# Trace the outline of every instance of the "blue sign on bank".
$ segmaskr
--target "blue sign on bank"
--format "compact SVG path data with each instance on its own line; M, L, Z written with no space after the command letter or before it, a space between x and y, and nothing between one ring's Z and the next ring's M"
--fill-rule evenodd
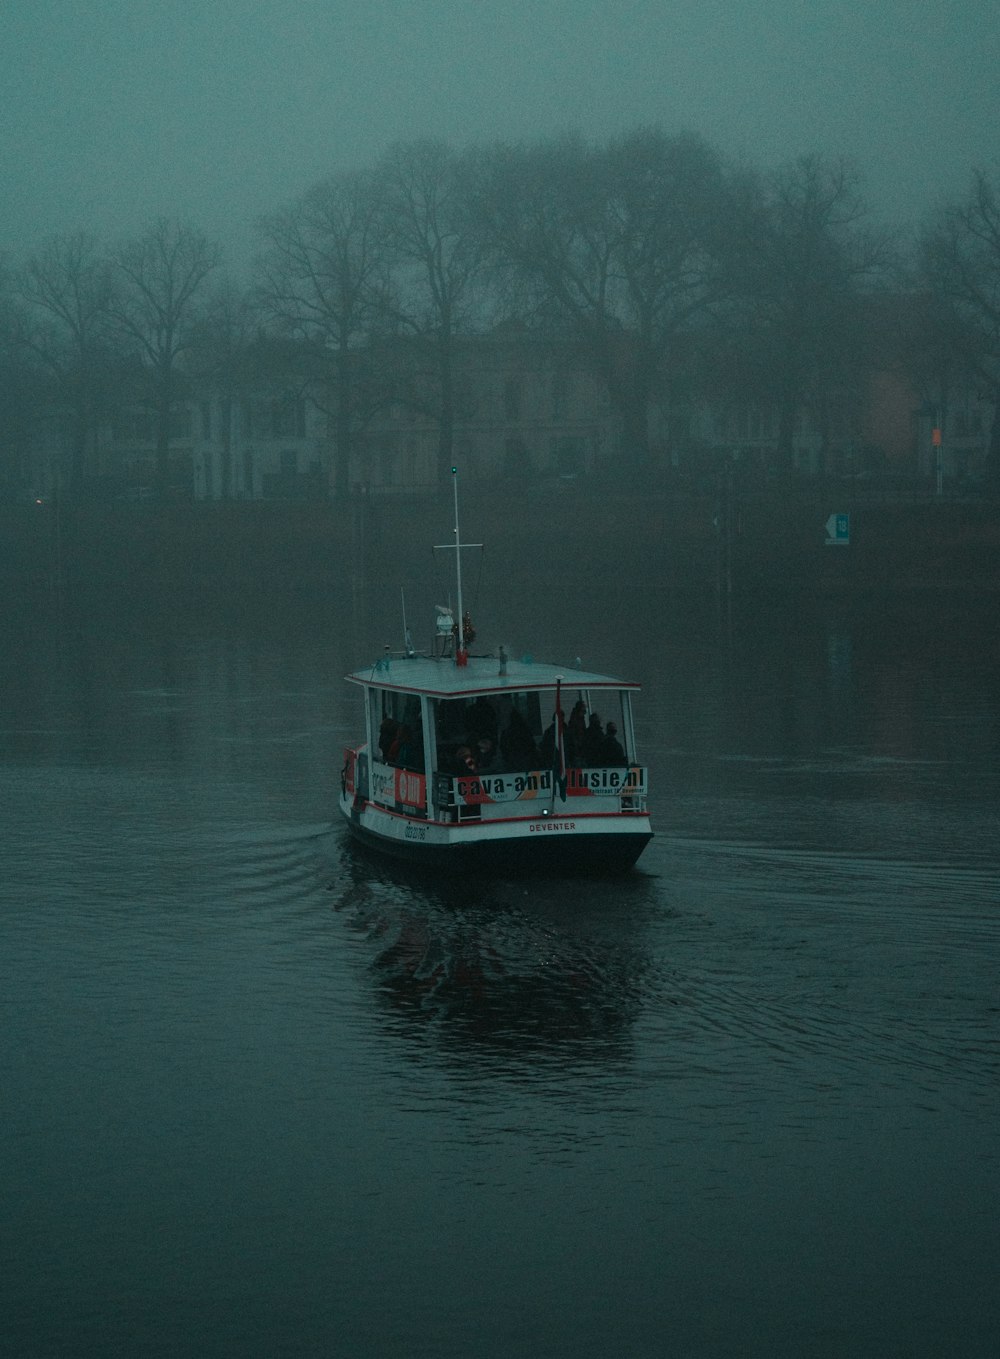
M835 513L830 515L825 525L827 534L826 545L850 545L850 513Z

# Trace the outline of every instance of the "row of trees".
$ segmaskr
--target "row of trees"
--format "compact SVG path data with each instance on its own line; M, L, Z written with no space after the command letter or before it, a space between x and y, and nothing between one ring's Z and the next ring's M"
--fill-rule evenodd
M159 489L166 489L171 414L192 378L183 361L204 334L212 300L207 285L221 261L221 249L193 229L162 220L138 239L109 250L83 231L50 240L16 272L5 273L2 300L3 365L9 378L0 438L15 457L32 423L56 411L68 436L67 487L78 491L83 485L89 440L98 422L131 399L148 405L154 414Z
M329 413L335 453L335 489L345 494L356 436L380 401L410 399L431 407L439 429L439 468L448 474L456 420L455 357L457 341L506 321L574 340L604 384L624 431L623 448L640 473L649 463L649 404L725 397L778 410L777 465L790 469L795 422L803 407L818 416L875 365L901 365L919 390L941 403L960 382L995 398L1000 380L1000 204L996 182L977 171L968 198L929 220L910 250L871 225L853 171L845 164L810 155L770 174L730 166L703 138L651 128L594 146L575 136L462 150L427 140L395 145L370 169L330 176L258 223L261 251L245 288L224 277L221 249L192 227L161 219L139 238L111 248L83 233L51 239L26 261L0 275L0 363L5 371L2 446L15 449L41 405L57 406L71 431L68 483L81 486L91 431L116 400L142 402L154 413L159 491L166 490L171 410L200 381L231 398L253 377L253 360L283 342L310 393ZM998 426L994 427L990 465L1000 467Z

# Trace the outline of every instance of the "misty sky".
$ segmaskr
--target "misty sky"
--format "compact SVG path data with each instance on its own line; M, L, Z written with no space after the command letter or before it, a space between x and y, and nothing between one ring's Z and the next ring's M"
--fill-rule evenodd
M159 214L179 217L223 241L238 264L251 249L253 219L287 201L333 170L369 164L392 140L429 135L461 144L498 138L525 139L575 128L596 139L645 123L700 132L727 154L766 168L813 149L848 156L863 170L868 201L886 218L912 223L936 200L963 196L974 166L995 167L1000 157L1000 9L994 0L510 0L4 0L0 7L0 250L18 259L48 235L83 227L108 240L135 233Z

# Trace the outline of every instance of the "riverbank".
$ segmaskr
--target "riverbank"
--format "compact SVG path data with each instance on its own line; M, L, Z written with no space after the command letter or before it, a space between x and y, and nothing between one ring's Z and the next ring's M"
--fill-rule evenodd
M551 484L525 492L472 487L463 492L462 537L487 543L490 558L514 569L527 566L580 587L613 571L624 579L651 579L661 588L694 594L780 592L873 594L888 591L1000 588L1000 504L992 501L871 503L836 492L732 497L728 505L713 496L648 497ZM96 591L110 594L172 591L226 595L249 590L286 597L304 590L333 590L400 571L426 556L431 544L452 542L450 500L434 497L354 500L348 507L268 503L153 506L7 506L0 515L0 582L7 593ZM827 526L832 515L849 515L849 540L830 545Z

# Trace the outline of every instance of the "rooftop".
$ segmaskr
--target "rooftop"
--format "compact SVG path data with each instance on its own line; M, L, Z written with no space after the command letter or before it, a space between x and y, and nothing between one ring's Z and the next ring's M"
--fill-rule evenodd
M558 679L569 689L639 689L637 683L586 670L534 661L526 657L520 660L507 659L506 674L500 674L501 664L498 656L470 656L466 666L457 667L452 657L408 656L394 655L379 660L369 667L349 673L345 678L350 682L392 690L418 693L444 698L533 690L554 689Z

